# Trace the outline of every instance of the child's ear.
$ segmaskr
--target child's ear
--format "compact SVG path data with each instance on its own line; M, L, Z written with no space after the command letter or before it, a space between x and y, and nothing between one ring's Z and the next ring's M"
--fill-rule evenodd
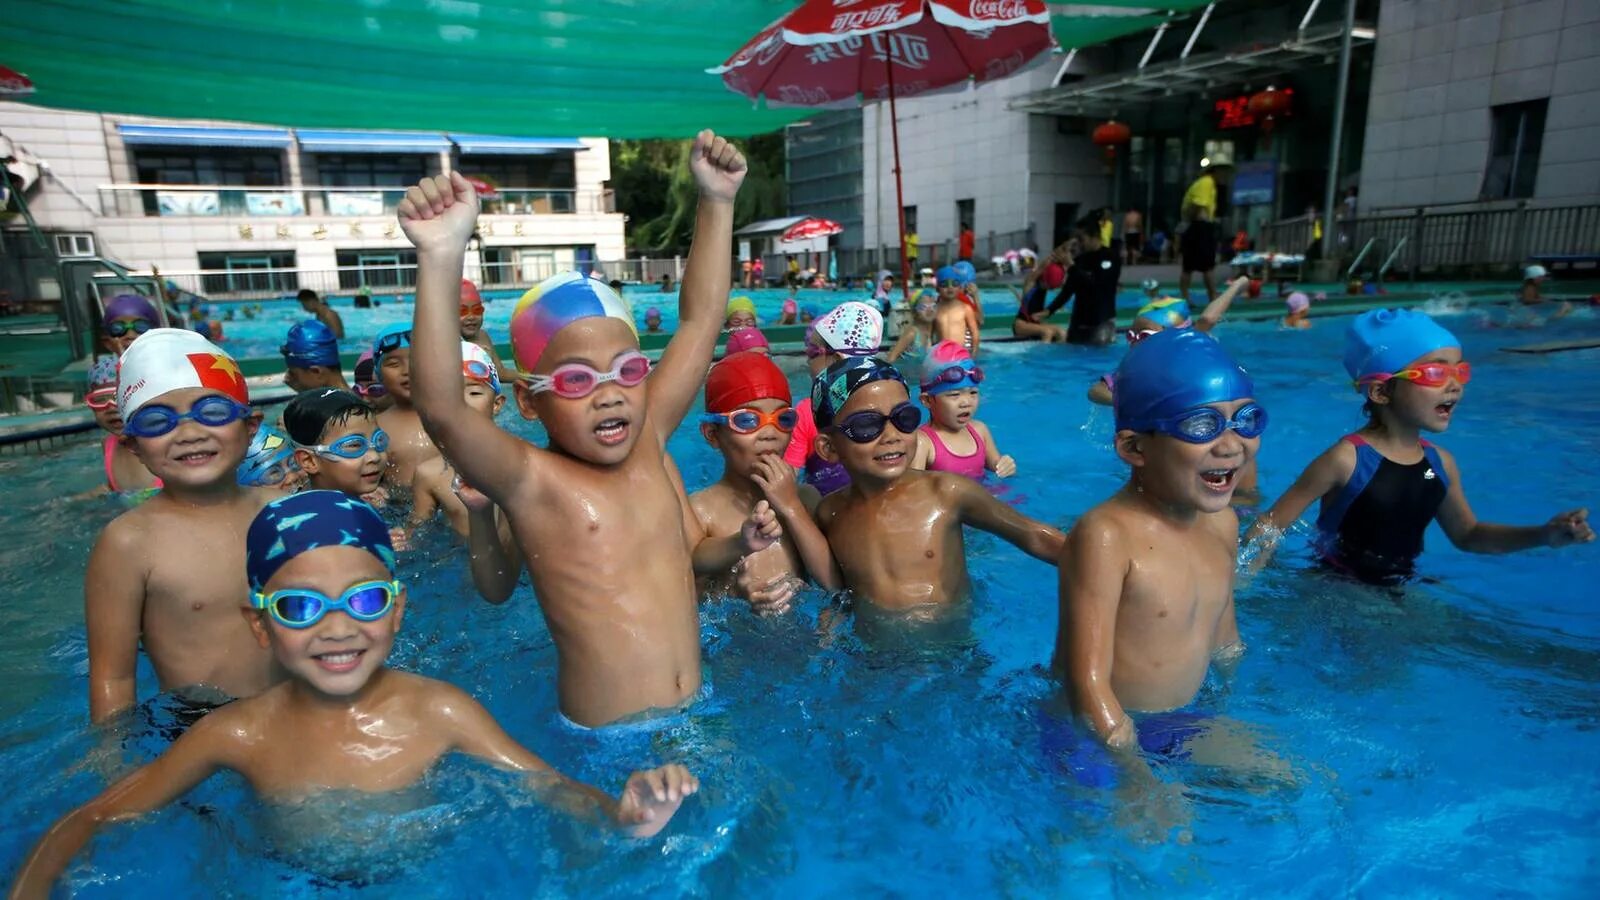
M534 404L535 395L527 384L519 380L514 386L514 391L518 412L526 421L539 421L539 416Z
M271 643L269 627L266 621L267 612L243 606L239 608L258 645L263 649L270 649Z
M293 453L295 460L301 471L309 475L318 474L320 469L320 460L315 454L308 450L300 448L296 448Z
M700 430L702 435L707 444L716 449L720 450L720 443L717 426L710 423L701 423Z
M1118 430L1114 437L1114 447L1120 459L1132 466L1141 467L1146 463L1146 457L1142 447L1142 441L1145 435L1131 430Z
M495 397L491 407L491 416L497 416L503 409L506 403L506 397L502 394Z
M839 463L839 457L831 435L825 432L819 432L814 441L813 449L820 458L829 463Z
M1375 406L1388 405L1392 399L1392 390L1389 386L1389 381L1371 383L1366 386L1366 399Z
M252 440L257 433L263 420L263 414L260 410L256 410L246 417L248 435Z

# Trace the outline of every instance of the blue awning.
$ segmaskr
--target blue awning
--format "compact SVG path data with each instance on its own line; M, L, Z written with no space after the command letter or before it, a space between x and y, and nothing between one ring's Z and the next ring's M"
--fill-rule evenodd
M296 133L302 150L314 153L433 153L450 150L450 143L442 134L430 132L358 131L297 129Z
M451 133L447 137L458 146L462 154L535 155L549 154L564 151L582 151L588 149L581 140L573 138L552 138L501 136Z
M286 148L293 142L289 130L281 129L129 124L118 124L117 129L124 143L130 145L197 146L213 147Z

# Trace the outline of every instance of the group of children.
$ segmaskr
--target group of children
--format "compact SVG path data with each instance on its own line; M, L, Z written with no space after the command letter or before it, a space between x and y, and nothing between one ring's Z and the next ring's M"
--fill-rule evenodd
M1107 392L1116 419L1115 453L1131 472L1125 486L1063 533L995 498L978 479L1017 471L975 414L982 382L976 321L959 272L940 272L925 350L898 348L913 378L881 356L883 317L869 304L843 303L808 329L809 395L798 404L766 349L747 338L713 366L715 347L728 322L733 208L746 163L731 143L703 131L689 156L700 199L674 336L657 363L642 355L631 309L609 285L573 272L544 281L518 301L509 325L515 367L503 366L481 336L482 305L461 275L479 209L476 190L457 173L424 179L399 203L400 224L418 252L414 322L382 330L352 392L308 326L284 348L302 390L282 413L286 439L271 450L308 485L241 483L239 467L263 427L234 361L194 332L150 328L123 347L112 391L123 449L161 481L161 491L107 525L91 553L85 585L91 719L101 723L136 703L135 658L142 645L163 688L184 700L193 723L164 754L51 827L18 875L18 894L41 894L98 827L166 804L219 767L241 771L260 794L287 798L332 788L385 791L416 781L439 757L455 749L522 772L555 804L595 812L642 836L659 831L698 782L673 764L632 774L618 799L560 776L501 730L476 701L450 685L384 668L407 602L395 560L406 534L380 512L411 491L412 520L441 508L469 545L474 583L487 600L504 601L525 569L556 645L558 710L573 727L599 729L689 707L704 693L698 603L704 591L738 593L764 614L783 613L806 584L848 591L858 605L915 620L947 617L969 596L965 528L993 533L1059 571L1060 609L1053 665L1085 726L1118 760L1177 746L1153 715L1187 707L1214 662L1231 663L1243 649L1232 600L1241 527L1230 503L1250 470L1269 420L1251 378L1209 333L1239 285L1193 321L1173 304L1147 306ZM1319 458L1253 529L1272 536L1321 499L1319 551L1333 568L1379 582L1406 575L1435 516L1459 547L1488 553L1593 540L1583 509L1528 529L1477 522L1467 505L1453 459L1421 437L1446 430L1470 372L1455 338L1422 313L1379 310L1356 319L1344 363L1368 407L1370 423ZM665 446L705 387L699 433L725 460L721 479L692 495ZM518 415L542 422L549 444L538 448L496 425L508 382Z

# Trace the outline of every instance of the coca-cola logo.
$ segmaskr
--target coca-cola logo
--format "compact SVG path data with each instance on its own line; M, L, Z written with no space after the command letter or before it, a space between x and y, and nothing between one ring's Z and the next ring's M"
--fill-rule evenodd
M1027 15L1027 8L1025 0L972 0L970 8L970 17L984 19L1001 19L1020 18Z

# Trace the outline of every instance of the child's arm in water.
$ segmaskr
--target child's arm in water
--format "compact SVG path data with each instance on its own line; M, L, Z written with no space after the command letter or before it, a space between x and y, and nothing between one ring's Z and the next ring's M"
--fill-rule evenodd
M1104 376L1092 382L1087 394L1089 401L1107 407L1114 405L1114 397L1111 388L1107 385Z
M762 491L785 532L793 542L808 575L827 591L843 590L843 581L832 555L829 544L811 516L817 500L807 505L803 499L792 469L777 455L764 455L757 459L751 478ZM816 499L816 490L809 490L810 495Z
M141 636L145 589L145 575L138 563L142 557L136 545L136 529L118 517L103 530L91 553L85 576L85 611L89 664L89 714L92 722L99 723L136 703L137 658Z
M486 495L461 482L458 476L453 487L468 512L467 535L470 573L475 587L486 602L497 604L505 602L516 587L524 567L523 557L506 524L498 519L495 506Z
M1195 321L1194 327L1196 331L1209 332L1221 321L1240 292L1251 280L1246 276L1239 276L1231 281L1223 292L1202 311Z
M996 535L1037 559L1053 564L1058 562L1066 537L1060 530L1024 515L992 495L978 482L964 476L952 475L941 476L941 490L954 492L962 523Z
M1064 544L1059 563L1059 602L1056 673L1065 679L1072 706L1103 742L1114 749L1131 750L1137 748L1134 724L1111 689L1111 678L1115 652L1115 630L1124 583L1131 564L1122 533L1108 515L1097 509L1087 512L1075 525Z
M1453 544L1461 550L1474 553L1495 554L1514 552L1540 547L1557 547L1593 541L1596 535L1587 521L1587 509L1581 508L1559 513L1544 525L1515 526L1479 521L1467 502L1453 455L1438 447L1451 486L1438 512L1439 523Z
M974 420L971 424L980 434L985 443L986 450L985 461L985 468L999 477L1004 478L1010 477L1016 473L1016 466L1012 457L1000 453L988 426L980 421Z
M1347 441L1341 440L1311 463L1288 490L1264 513L1257 518L1243 538L1246 545L1256 544L1259 550L1254 566L1258 568L1266 563L1284 534L1314 502L1345 485L1353 473L1356 460L1355 448Z
M696 793L700 784L682 765L672 764L631 773L618 800L599 789L565 777L505 733L498 723L479 703L460 689L441 683L433 709L450 725L455 748L503 769L529 773L532 786L551 804L579 815L596 811L638 839L655 835L668 823L685 798Z
M731 283L733 202L747 170L744 157L731 143L707 130L697 135L690 151L690 165L699 193L694 234L680 290L680 321L649 382L647 415L662 446L684 418L706 378L724 319Z
M885 357L886 361L893 363L910 349L916 334L916 325L911 327L903 328L899 334L895 343Z
M971 337L970 355L976 360L979 352L981 339L981 324L976 313L971 306L963 305L964 316L966 321L966 327Z
M537 503L538 479L528 477L542 468L543 455L527 442L498 427L493 420L474 411L462 402L464 380L459 327L459 298L466 244L477 224L478 200L476 191L457 171L428 178L409 188L398 209L399 224L417 249L418 266L411 355L413 401L428 433L442 452L450 454L462 476L505 509L520 503Z
M81 849L104 824L123 822L166 806L212 774L217 768L229 764L229 739L223 718L215 714L201 719L152 762L132 772L89 801L55 822L40 840L18 872L10 897L15 898L47 897L53 884Z

